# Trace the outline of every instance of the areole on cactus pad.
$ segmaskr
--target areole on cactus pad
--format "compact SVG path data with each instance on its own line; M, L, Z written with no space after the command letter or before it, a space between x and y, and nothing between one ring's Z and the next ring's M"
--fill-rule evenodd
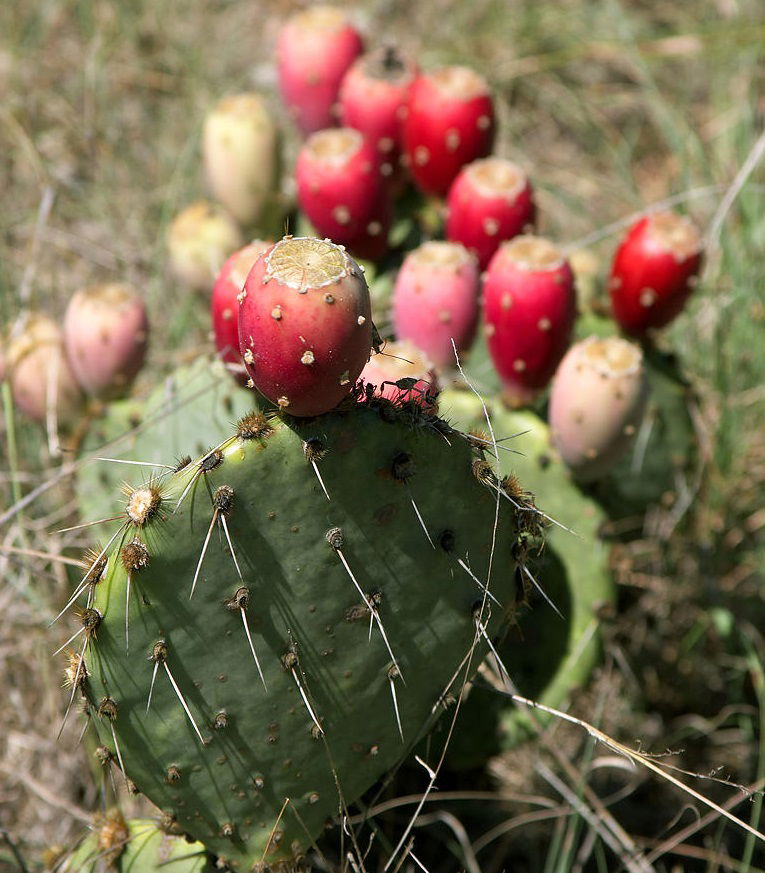
M69 681L83 692L101 740L133 784L187 832L236 870L300 857L332 819L401 758L434 722L446 701L476 669L491 638L514 612L516 595L513 549L519 535L515 508L474 442L414 405L400 406L376 397L360 404L353 396L340 410L315 418L267 417L257 410L241 419L230 438L175 472L139 483L126 492L123 520L81 587L90 591L76 650L70 653Z

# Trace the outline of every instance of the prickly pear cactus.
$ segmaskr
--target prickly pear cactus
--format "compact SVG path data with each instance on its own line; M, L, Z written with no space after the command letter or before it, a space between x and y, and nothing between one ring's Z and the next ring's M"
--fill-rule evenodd
M119 485L129 478L161 472L154 464L172 465L185 454L200 455L230 434L237 420L255 408L257 402L255 392L238 386L220 361L200 358L191 364L178 368L147 396L134 397L111 403L91 427L81 451L82 460L103 456L116 460L147 462L144 467L90 460L83 464L77 478L77 496L81 515L85 518L111 517L120 505Z
M515 611L514 548L518 535L516 511L474 441L413 406L352 397L341 410L312 419L269 418L258 412L242 418L231 437L178 471L161 473L125 492L123 518L103 556L83 582L89 601L70 662L69 681L84 693L101 740L128 779L188 833L236 870L294 858L307 850L326 825L403 756L432 725L446 701L478 667L487 641Z
M91 832L72 853L57 859L53 869L58 873L151 873L170 870L174 873L211 873L214 869L203 846L198 843L190 843L182 837L167 834L158 828L156 822L146 819L124 819L118 811L112 810L105 814L96 816Z
M524 488L533 494L538 508L557 523L548 523L541 552L535 543L522 564L528 569L560 612L561 616L535 591L533 608L522 615L518 632L510 631L498 650L521 694L551 706L560 706L572 691L586 682L599 657L599 611L615 601L615 588L608 570L608 549L598 536L598 530L606 516L599 505L573 485L565 466L551 454L548 426L531 411L509 411L498 401L488 405L495 437L514 452L499 451L502 469L515 475ZM464 705L466 721L472 717L484 732L494 719L500 731L486 738L486 745L493 743L496 750L513 746L534 732L529 713L476 687ZM439 398L441 413L459 428L488 430L480 400L469 391L443 391ZM475 755L474 729L462 732L449 754L464 766L481 762ZM526 585L534 588L527 575ZM545 719L538 711L534 718ZM460 738L467 739L464 750Z

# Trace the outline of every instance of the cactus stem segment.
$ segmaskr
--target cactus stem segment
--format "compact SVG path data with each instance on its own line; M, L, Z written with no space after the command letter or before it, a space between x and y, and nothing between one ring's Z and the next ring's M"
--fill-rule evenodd
M199 730L182 693L173 676L167 663L168 649L166 642L164 640L160 640L154 645L152 653L149 658L154 664L153 672L147 704L147 714L150 707L153 689L158 668L160 664L164 667L170 682L196 734L204 746L205 742Z
M241 614L242 620L252 655L265 690L267 691L267 685L253 643L246 614L246 610L249 604L249 590L245 587L240 587L234 594L232 598L226 602L226 606L231 610L239 610Z

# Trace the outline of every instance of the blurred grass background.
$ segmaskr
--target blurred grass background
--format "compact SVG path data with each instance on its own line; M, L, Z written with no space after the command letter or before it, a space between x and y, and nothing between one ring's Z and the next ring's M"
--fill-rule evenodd
M708 233L708 260L702 288L665 338L680 354L700 397L697 417L703 460L700 476L677 498L671 521L614 550L614 570L621 585L619 613L608 627L604 665L590 690L573 701L573 709L624 741L657 752L673 750L672 764L742 785L763 785L763 664L765 653L765 180L760 159L765 148L765 4L760 0L701 0L690 4L652 0L475 0L471 3L371 0L348 7L372 44L388 41L417 56L424 67L453 62L472 65L488 77L497 96L501 123L497 153L522 163L537 184L542 232L574 250L585 241L605 272L623 223L635 212L671 197ZM175 212L204 193L198 139L205 111L222 95L255 87L269 94L278 113L272 50L279 24L299 4L264 0L38 0L0 6L0 323L10 328L25 308L36 307L60 319L70 295L81 285L124 278L144 290L150 309L154 345L143 380L157 382L173 363L209 347L207 306L168 279L163 235ZM692 825L706 814L673 789L635 772L619 777L608 753L566 725L547 729L570 757L576 778L564 773L575 800L562 795L545 773L561 767L540 742L507 754L492 765L491 785L497 796L477 859L484 872L634 869L630 847L644 851L656 870L765 870L763 849L717 818L697 833ZM0 822L35 870L43 846L70 842L99 800L84 749L76 746L79 728L70 724L59 744L55 740L65 701L52 651L63 639L45 629L69 589L64 564L12 554L11 547L76 557L83 535L51 533L71 517L71 489L66 477L0 528L0 651ZM41 430L14 417L6 396L0 438L0 513L70 460L52 454ZM590 803L584 785L612 795L610 809L626 835L619 860L604 844L582 810ZM442 870L470 867L458 838L450 838ZM722 804L737 792L708 778L691 781ZM757 826L761 806L757 798L734 809ZM13 855L0 839L0 869L17 869Z

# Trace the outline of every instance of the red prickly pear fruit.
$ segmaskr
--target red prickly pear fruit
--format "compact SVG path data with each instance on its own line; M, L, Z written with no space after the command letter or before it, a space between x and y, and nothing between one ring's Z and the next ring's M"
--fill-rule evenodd
M374 396L383 397L397 404L415 402L430 414L437 414L437 404L438 384L434 366L427 356L411 342L406 340L387 343L382 351L372 356L362 371L360 379L367 385L372 387Z
M144 363L148 344L149 326L145 303L136 289L124 283L112 283L80 289L70 300L64 317L63 338L69 365L79 384L87 394L104 399L112 399L124 395Z
M54 414L57 422L67 424L73 423L83 406L82 393L68 362L63 343L62 331L56 323L46 316L36 315L29 319L22 332L10 340L7 352L7 374L15 405L31 419L43 422L49 419L49 412Z
M493 257L484 278L483 297L485 332L489 351L504 388L504 397L511 406L527 405L547 385L569 344L576 313L576 295L572 270L561 252L547 239L530 235L524 235L502 243Z
M360 132L350 128L336 128L319 131L308 138L301 149L296 163L297 196L299 204L319 234L342 244L346 244L363 233L375 210L379 211L384 197L382 181L377 169L377 158L373 147Z
M171 272L178 281L191 289L208 291L227 257L244 243L240 229L234 220L222 209L207 201L199 201L189 206L176 216L169 229L168 244Z
M490 154L495 128L493 103L486 81L472 69L460 66L449 66L436 71L419 75L411 87L404 124L403 138L406 163L416 184L424 193L444 196L463 165Z
M625 332L639 336L651 328L660 328L672 321L681 311L698 280L703 258L701 233L689 218L670 212L659 212L642 218L632 226L616 252L608 285L611 299L613 316Z
M359 130L373 145L377 151L383 176L393 176L398 165L403 136L403 122L411 86L418 73L416 64L400 55L394 47L387 46L365 54L357 59L344 76L339 93L340 120L343 125Z
M592 336L573 345L563 358L555 374L551 388L548 414L552 442L577 481L588 482L604 476L627 451L645 410L648 388L641 348L636 344L617 337L601 338Z
M485 269L502 241L511 239L519 234L533 232L536 212L531 184L523 170L511 161L496 157L477 160L463 168L449 189L447 204L446 238L461 243L476 255L481 269Z
M277 41L277 71L282 98L302 133L306 135L336 124L336 105L341 81L348 68L363 50L362 38L339 8L328 6L317 6L292 15L283 27Z
M480 278L477 262L464 246L454 242L432 241L425 243L407 255L397 277L393 293L392 317L395 333L398 339L411 341L431 359L437 367L452 368L456 365L453 342L459 354L466 352L474 339L478 321Z
M222 99L209 113L205 119L203 135L203 157L208 185L212 194L240 224L250 226L258 224L275 205L280 172L280 148L279 133L263 98L256 93L244 93Z
M255 388L289 414L302 417L319 415L332 409L351 391L370 355L372 339L371 302L363 272L342 247L326 240L287 237L278 242L256 261L246 280L239 307L239 342L246 369Z
M273 241L254 240L230 256L224 264L214 284L211 297L211 314L214 337L219 356L224 363L232 365L232 372L243 385L248 378L244 369L239 348L238 320L239 312L238 296L243 290L247 276L258 257L273 245Z

